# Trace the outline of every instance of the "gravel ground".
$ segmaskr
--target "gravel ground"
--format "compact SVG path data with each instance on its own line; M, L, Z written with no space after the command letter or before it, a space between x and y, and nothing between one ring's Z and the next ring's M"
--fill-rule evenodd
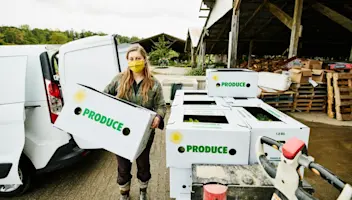
M118 199L119 196L116 181L116 171L117 163L114 155L108 152L100 150L94 152L83 161L71 167L52 173L46 174L36 178L33 189L20 198L14 198L20 200L54 200L58 199L77 200L83 199L98 200L109 200ZM307 122L302 122L312 128L309 147L310 154L316 158L316 161L331 170L347 182L352 183L352 127L335 126L317 123ZM157 132L151 152L152 179L150 183L149 192L151 199L156 200L164 200L169 199L169 177L165 157L165 139L164 132L158 131ZM338 191L323 181L312 173L307 173L306 178L313 186L316 190L316 196L323 200L328 200L337 199ZM134 175L132 193L132 199L137 199L138 193L138 185L135 177L136 171L136 167L134 163L132 175Z

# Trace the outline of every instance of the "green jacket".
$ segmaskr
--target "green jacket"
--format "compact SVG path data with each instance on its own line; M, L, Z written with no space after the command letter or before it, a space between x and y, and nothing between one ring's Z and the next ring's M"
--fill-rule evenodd
M161 124L163 124L163 120L165 116L166 112L166 104L164 98L161 84L156 78L152 77L154 81L154 84L152 88L148 93L148 101L145 103L143 103L142 95L141 93L142 91L140 87L136 92L133 86L131 89L132 91L131 95L125 100L126 100L133 103L154 111L161 117ZM114 96L117 96L118 92L119 91L117 91L122 74L118 74L118 75L114 77L112 81L105 87L104 92Z

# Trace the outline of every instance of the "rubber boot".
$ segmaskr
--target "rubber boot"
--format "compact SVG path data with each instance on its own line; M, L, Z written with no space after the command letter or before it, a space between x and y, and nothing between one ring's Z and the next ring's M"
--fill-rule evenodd
M143 200L148 200L147 196L147 192L148 182L145 182L139 181L140 185L140 198L138 199Z
M120 200L130 200L129 194L130 190L130 182L129 182L124 185L119 185L120 193Z

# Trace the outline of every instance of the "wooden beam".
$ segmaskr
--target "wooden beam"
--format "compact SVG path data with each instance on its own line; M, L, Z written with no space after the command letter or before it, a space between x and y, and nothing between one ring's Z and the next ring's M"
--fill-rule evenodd
M333 21L339 24L351 32L352 32L352 20L342 15L326 6L320 3L316 3L311 6L317 11L324 15Z
M295 0L294 16L293 21L291 33L290 45L289 50L289 55L288 57L290 58L297 55L298 50L299 38L301 34L301 20L303 8L303 0Z
M251 65L252 57L251 58L253 50L253 45L254 41L252 39L249 44L249 50L248 59L248 63L247 67L248 69Z
M352 12L352 7L346 4L345 3L344 7L351 12Z
M229 52L230 59L229 59L230 61L228 66L233 67L235 68L237 63L237 57L238 45L239 27L240 23L239 25L240 10L233 9L232 21L231 32L231 41L231 48Z
M325 44L340 45L344 45L347 43L345 42L339 42L327 40L321 41L323 40L312 41L314 40L310 40L308 41L304 41L301 43L306 44L319 44L323 43ZM255 42L262 43L266 42L269 43L282 43L287 41L282 40L268 39L241 39L240 42L250 42L252 40ZM229 39L221 39L217 40L213 39L209 39L205 40L209 43L218 42L229 42ZM227 50L226 48L225 51Z
M280 9L280 8L273 4L269 2L268 1L265 5L274 16L275 16L290 29L292 29L293 21L292 17L291 17L286 13Z
M234 6L233 7L235 11L238 11L240 7L241 1L242 0L234 0Z
M167 48L171 48L172 45L177 42L177 40L173 40L167 47Z
M268 0L264 0L264 2L260 5L258 7L254 12L251 17L247 20L242 28L241 27L240 33L244 31L248 25L256 16L262 9L265 5L267 1Z
M269 17L271 18L259 28L258 31L255 32L258 34L265 28L269 25L274 18L274 16L271 16L273 17ZM283 9L287 4L287 2L283 3L285 4L279 9ZM254 34L253 37L255 36Z
M216 38L216 41L219 41L220 37L221 37L228 26L229 22L230 24L231 19L229 18L227 18L227 19L224 26L222 28L220 32ZM211 47L209 52L211 52L215 46L216 44L215 42Z

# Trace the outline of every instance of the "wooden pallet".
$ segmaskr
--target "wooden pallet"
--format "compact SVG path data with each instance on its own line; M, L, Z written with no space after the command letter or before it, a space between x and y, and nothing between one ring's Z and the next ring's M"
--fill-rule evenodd
M327 73L327 88L328 92L327 109L327 113L330 118L335 118L335 114L334 99L333 80L333 73Z
M332 118L336 116L336 119L339 120L351 121L352 119L352 73L329 73L327 74L328 84L328 116Z
M287 92L282 92L272 93L264 92L260 95L260 99L261 99L266 103L281 111L293 111L293 105L295 97L296 92L290 91L285 91Z
M324 99L297 99L294 104L294 110L296 111L309 112L316 111L325 112L326 108L326 98Z
M277 109L281 111L288 112L292 112L294 111L293 106L294 108L294 103L292 102L283 101L281 102L270 102L266 103Z
M271 93L265 92L261 93L260 98L261 99L265 102L271 103L269 102L275 102L277 103L283 101L293 102L296 92L290 91L285 91L287 92L283 92Z
M325 112L326 108L327 98L327 87L326 83L319 83L319 85L315 87L309 83L294 83L291 85L291 89L296 92L296 94L294 104L294 109L295 111L306 112L312 112L314 111Z
M317 83L319 84L315 87L309 83L294 83L292 84L291 85L291 90L292 90L300 94L301 95L327 95L327 84L325 83Z

